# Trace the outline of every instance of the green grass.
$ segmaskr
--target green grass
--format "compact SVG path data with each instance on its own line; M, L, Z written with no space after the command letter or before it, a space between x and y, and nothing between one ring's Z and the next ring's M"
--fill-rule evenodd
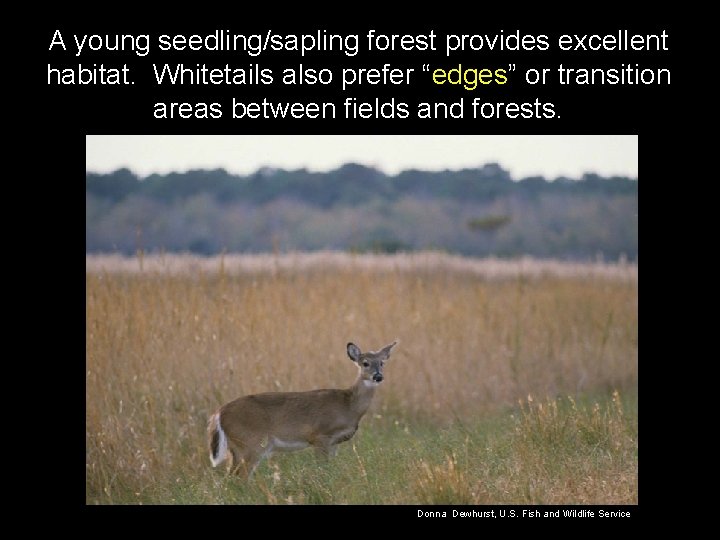
M87 493L88 503L177 504L492 504L500 503L537 504L586 503L637 504L637 394L633 392L625 395L598 395L577 401L567 397L538 402L533 400L469 423L457 420L442 428L433 421L408 423L398 418L370 414L363 422L356 437L340 446L338 455L329 462L320 461L308 450L275 456L262 462L250 482L227 474L224 467L211 468L205 449L187 446L182 449L182 463L167 463L166 472L141 489L123 484L121 475L107 479L106 490ZM173 444L168 433L163 444Z

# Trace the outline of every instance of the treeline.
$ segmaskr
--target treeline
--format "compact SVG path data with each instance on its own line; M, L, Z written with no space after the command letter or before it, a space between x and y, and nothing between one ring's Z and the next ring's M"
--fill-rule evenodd
M233 175L223 169L207 170L192 170L184 173L154 174L142 179L125 168L104 175L87 172L86 177L86 192L94 196L118 202L131 195L138 195L165 202L172 202L205 193L209 194L219 202L228 203L241 201L253 204L263 204L279 198L289 198L322 208L329 208L336 205L354 205L378 198L396 200L404 196L481 201L489 201L501 196L516 195L531 197L542 193L569 194L636 194L637 182L625 177L603 178L595 174L586 174L578 180L562 177L549 181L540 176L528 177L514 182L509 173L496 164L488 164L481 168L439 172L407 170L395 176L389 176L373 168L351 163L329 172L312 172L305 169L289 171L278 169L261 169L248 176Z
M247 176L233 175L222 169L192 171L141 178L124 168L106 175L86 172L86 244L88 252L189 251L204 254L232 251L343 249L387 251L425 249L439 249L466 254L507 256L528 255L583 259L603 254L606 258L637 257L637 181L626 177L605 178L589 173L579 179L530 177L516 181L496 163L478 168L439 172L408 170L392 177L364 165L348 164L330 172L292 171L265 168Z

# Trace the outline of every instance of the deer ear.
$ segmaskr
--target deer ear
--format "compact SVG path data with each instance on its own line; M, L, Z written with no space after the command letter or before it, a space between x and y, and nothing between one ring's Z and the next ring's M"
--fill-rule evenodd
M347 352L349 357L355 362L359 362L361 354L360 348L353 343L351 342L347 344Z
M385 354L387 358L388 357L389 357L391 350L398 342L398 340L395 340L394 342L390 344L383 348L381 352Z

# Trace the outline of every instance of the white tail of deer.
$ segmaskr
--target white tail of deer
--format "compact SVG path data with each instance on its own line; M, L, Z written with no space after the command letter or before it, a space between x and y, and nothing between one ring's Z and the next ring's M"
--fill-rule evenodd
M383 381L383 367L397 341L376 352L362 352L358 346L352 343L347 343L347 354L359 369L358 377L351 387L344 389L322 389L303 392L274 392L244 396L224 405L209 418L208 433L211 463L215 467L231 456L233 470L238 473L242 472L250 477L261 460L275 451L295 451L311 446L322 456L331 456L335 454L338 444L351 439L357 430L359 422L368 409L377 387Z

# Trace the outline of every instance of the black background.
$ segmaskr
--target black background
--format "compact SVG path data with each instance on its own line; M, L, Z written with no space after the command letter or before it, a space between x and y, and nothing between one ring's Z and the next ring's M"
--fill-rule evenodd
M44 21L33 34L36 57L27 65L37 86L40 121L35 132L43 152L32 156L27 167L35 179L42 178L44 192L42 212L34 213L40 231L54 230L53 238L38 242L38 258L55 262L41 265L30 272L49 308L43 311L42 326L28 325L35 341L47 342L39 355L62 359L48 362L41 382L47 384L47 393L66 406L61 417L65 429L53 473L42 468L41 474L70 493L51 502L54 507L69 505L79 511L63 514L67 519L76 514L97 530L119 527L130 530L152 521L175 530L189 527L187 510L175 508L149 509L84 509L83 459L84 421L84 322L83 279L84 253L82 209L86 135L115 134L399 134L576 134L639 135L639 160L646 182L642 191L643 257L653 270L643 285L642 406L643 460L638 507L631 507L632 520L517 520L533 527L583 523L592 527L622 528L644 516L662 516L671 499L665 499L665 463L656 463L651 446L660 445L669 453L653 408L666 388L661 367L663 355L671 359L670 345L658 336L670 336L676 320L660 316L667 305L664 301L673 285L664 245L670 240L674 246L673 231L663 225L664 209L675 202L673 194L684 182L675 173L686 156L678 147L686 136L683 118L698 114L698 104L680 97L685 77L680 29L672 16L644 17L643 22L630 22L616 15L611 22L596 22L591 4L587 14L561 24L549 17L520 23L510 14L502 18L456 17L452 24L439 23L431 15L415 23L394 24L379 16L372 22L349 25L353 11L346 12L345 23L275 21L277 12L262 20L227 16L209 24L189 18L181 23L150 24L139 16L131 23L117 23L109 15L87 23L62 15ZM223 525L242 532L241 521L263 523L266 532L283 525L283 515L293 527L323 527L324 520L339 518L343 525L329 527L335 537L347 529L370 534L376 524L379 534L387 520L442 531L459 522L479 534L491 524L486 520L417 519L417 507L389 507L379 508L335 507L331 508L212 509L211 514L189 520L208 532ZM254 58L241 53L159 53L154 48L158 34L208 34L220 28L243 34L265 33L269 27L276 34L312 33L321 28L337 34L360 34L358 55L312 53L304 59L287 53L264 53ZM613 67L636 62L642 67L671 69L671 86L561 86L555 83L528 87L523 80L524 67L556 67L559 63L576 67ZM280 69L301 63L309 67L330 67L338 77L338 67L381 67L384 63L415 68L411 86L364 86L343 94L338 85L291 87L278 84ZM164 62L242 67L254 63L273 69L277 82L270 86L156 86L151 64ZM618 29L650 34L668 33L668 52L558 53L554 45L559 34L616 34ZM467 53L444 57L444 34L491 34L518 30L525 34L548 34L552 49L543 52ZM332 120L231 120L230 105L233 96L243 101L336 101L339 118ZM518 66L507 85L470 91L433 85L420 65L504 68L510 61ZM129 65L134 86L60 86L47 84L47 64L62 68L79 64ZM552 101L560 118L539 120L513 119L472 119L468 105L473 97L502 102ZM151 34L151 53L145 57L127 53L93 53L74 58L72 34ZM437 52L368 54L363 37L370 28L384 34L436 34ZM409 120L342 120L342 98L348 96L368 101L393 98L411 104ZM222 102L222 120L154 120L152 107L157 101ZM465 96L467 116L462 120L421 120L414 118L414 104L423 101L453 101ZM62 32L68 51L48 48L56 29Z

